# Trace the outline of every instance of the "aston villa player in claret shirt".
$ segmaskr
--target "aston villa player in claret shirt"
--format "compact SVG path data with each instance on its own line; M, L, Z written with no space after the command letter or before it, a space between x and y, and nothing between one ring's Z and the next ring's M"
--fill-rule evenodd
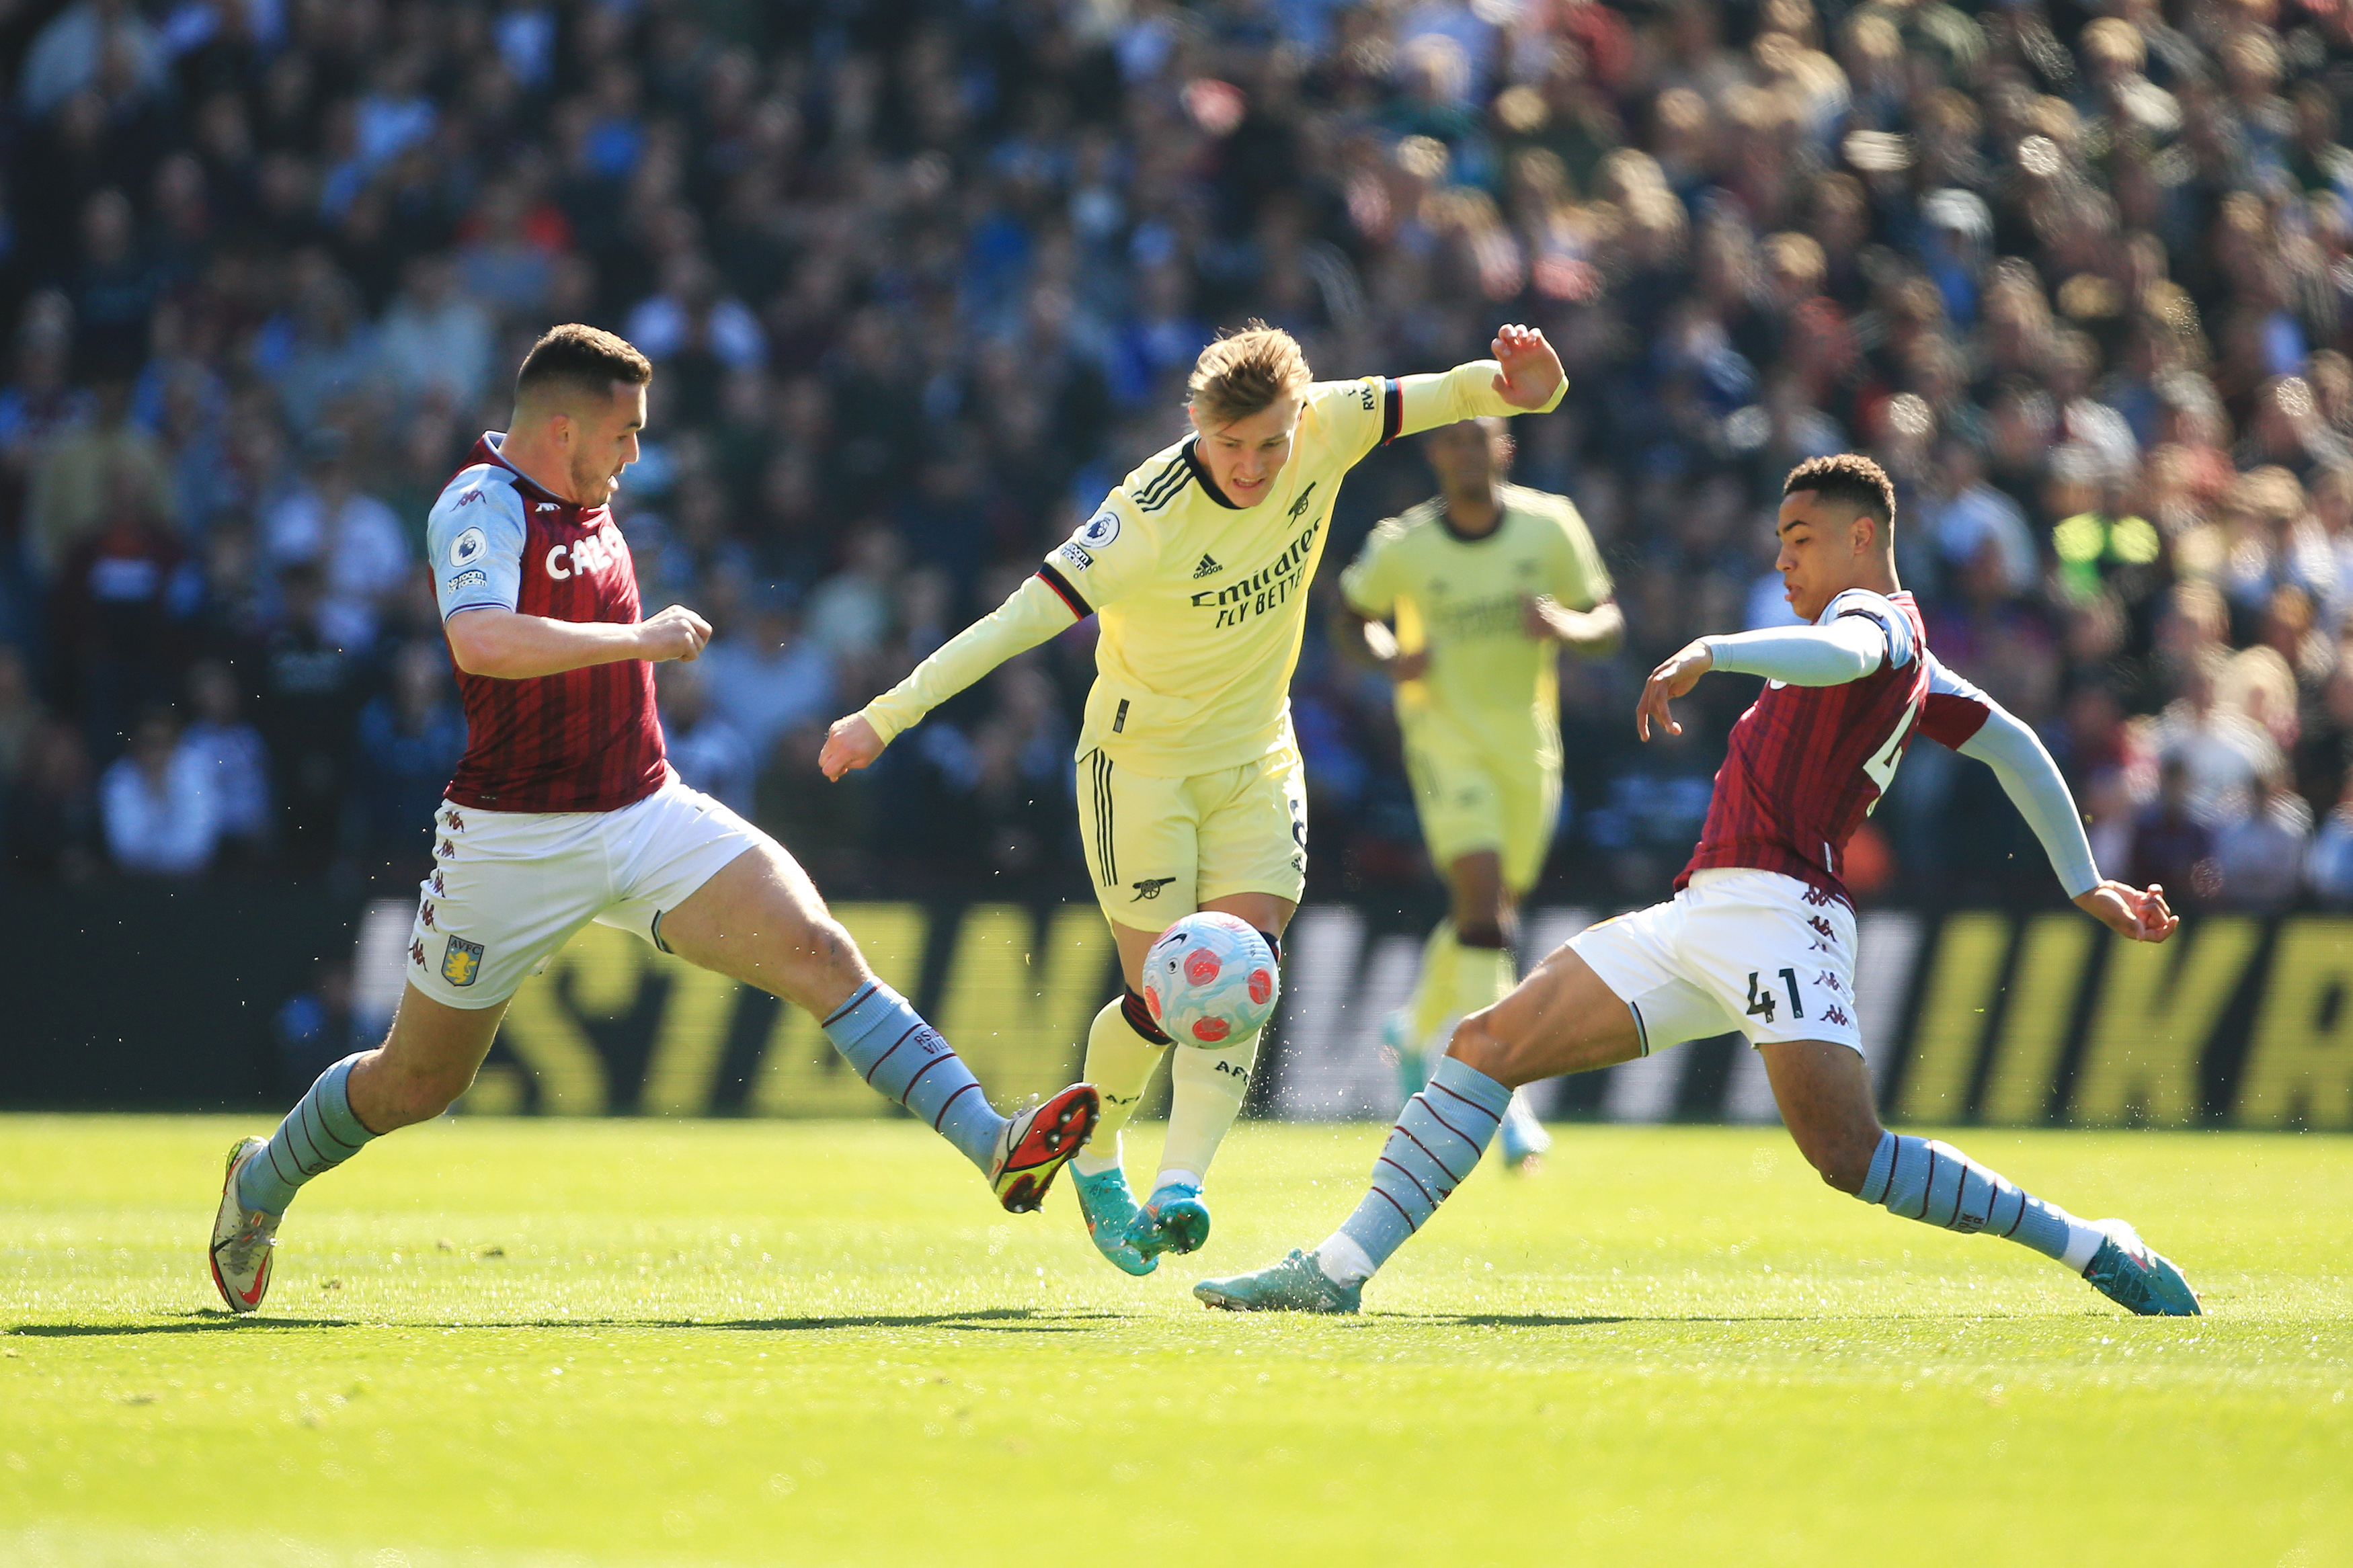
M586 922L597 921L807 1008L865 1081L924 1121L981 1169L1005 1209L1034 1211L1060 1167L1082 1147L1100 1111L1095 1090L1078 1084L1011 1118L1000 1117L951 1047L872 973L788 851L715 800L685 786L668 764L655 698L654 663L698 658L712 628L678 605L643 619L631 556L607 503L638 451L653 367L630 343L596 328L555 327L533 348L519 371L510 430L483 435L434 506L426 528L428 557L468 718L469 744L437 816L433 871L421 888L402 1001L385 1043L331 1066L269 1139L244 1138L231 1150L208 1254L214 1281L233 1312L257 1310L269 1287L278 1227L297 1189L378 1136L440 1114L471 1084L509 1001L524 979Z
M1699 638L1653 670L1637 709L1638 733L1682 732L1668 706L1713 669L1767 677L1767 688L1735 726L1701 838L1671 900L1595 925L1555 951L1504 1000L1464 1019L1427 1087L1409 1101L1374 1170L1370 1192L1330 1238L1252 1274L1200 1282L1195 1294L1208 1306L1239 1310L1356 1311L1363 1285L1475 1167L1518 1085L1625 1061L1687 1040L1739 1031L1761 1055L1782 1117L1805 1156L1831 1186L1905 1218L1960 1232L1989 1231L2061 1262L2126 1310L2144 1315L2196 1315L2200 1301L2179 1271L2121 1220L2085 1221L2031 1195L1948 1143L1894 1134L1880 1127L1857 1023L1855 915L1841 876L1847 842L1884 792L1912 739L1923 733L1990 766L2035 832L2073 902L2127 940L2164 942L2179 925L2158 886L2138 889L2100 878L2079 815L2058 771L2031 729L1932 658L1917 607L1897 582L1893 546L1895 499L1885 473L1867 458L1847 455L1809 460L1788 474L1777 522L1778 572L1802 626Z

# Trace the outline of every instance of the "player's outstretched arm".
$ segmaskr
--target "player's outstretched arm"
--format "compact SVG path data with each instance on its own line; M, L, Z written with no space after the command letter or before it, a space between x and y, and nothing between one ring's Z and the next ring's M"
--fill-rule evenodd
M1548 412L1556 406L1567 390L1567 377L1557 355L1538 329L1509 324L1500 330L1492 346L1494 359L1471 362L1444 374L1410 375L1398 379L1398 424L1394 435L1412 435L1477 416L1509 416L1526 412Z
M451 613L444 625L455 662L468 674L502 679L525 679L625 660L695 660L712 635L712 626L691 610L674 605L634 625L550 619L492 605L462 607Z
M2100 877L2077 806L2058 767L2031 729L1981 692L1971 699L1984 712L1983 723L1956 750L1989 766L2008 795L2036 835L2066 891L2077 906L2130 940L2164 942L2179 924L2158 885L2139 889Z
M892 741L941 703L972 685L1006 660L1044 642L1075 623L1073 606L1038 575L1027 579L998 608L940 647L903 680L857 712L831 724L818 763L828 780L839 781L846 773L871 765Z

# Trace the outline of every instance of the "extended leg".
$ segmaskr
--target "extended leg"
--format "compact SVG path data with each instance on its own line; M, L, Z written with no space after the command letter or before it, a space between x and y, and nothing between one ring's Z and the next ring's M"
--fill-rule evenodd
M268 1140L245 1139L232 1150L212 1238L211 1258L215 1282L233 1311L257 1310L267 1291L277 1229L296 1192L310 1180L343 1163L376 1136L438 1115L472 1083L505 1009L503 1002L480 1009L452 1008L411 985L406 991L385 1045L338 1061L322 1073Z
M849 932L834 921L803 870L781 847L764 838L716 874L659 924L661 941L688 961L770 991L819 1016L829 1040L871 1087L930 1125L987 1175L1002 1204L1016 1213L1036 1208L1057 1171L1082 1146L1094 1123L1097 1101L1093 1089L1079 1084L1010 1120L997 1114L958 1054L896 992L871 975Z
M1640 1054L1640 1035L1631 1010L1566 945L1551 954L1502 1001L1464 1019L1427 1088L1409 1100L1374 1165L1371 1190L1340 1227L1312 1253L1299 1252L1257 1274L1200 1283L1195 1292L1207 1305L1244 1310L1355 1311L1363 1283L1423 1224L1474 1167L1503 1117L1513 1089L1541 1078L1611 1065Z
M1154 1071L1170 1049L1171 1042L1151 1019L1143 998L1132 988L1100 1010L1090 1028L1083 1073L1103 1097L1103 1114L1091 1142L1072 1162L1073 1187L1092 1240L1105 1258L1126 1273L1142 1276L1156 1268L1158 1259L1141 1253L1127 1238L1140 1211L1124 1173L1122 1131L1143 1100Z
M1171 1105L1160 1168L1152 1191L1125 1233L1125 1243L1145 1261L1168 1251L1193 1252L1207 1239L1211 1218L1200 1194L1210 1163L1244 1104L1261 1035L1254 1033L1214 1047L1186 1042L1170 1050ZM1204 910L1233 914L1262 933L1280 955L1280 938L1296 907L1292 901L1267 893L1240 893L1212 899L1201 906ZM1114 923L1124 976L1132 993L1142 990L1144 960L1157 934Z
M1801 1151L1828 1184L1905 1218L1964 1233L1982 1231L2018 1242L2059 1261L2134 1311L2147 1314L2188 1315L2198 1311L2196 1297L2171 1264L2147 1248L2122 1221L2087 1222L2030 1194L1948 1143L1894 1134L1879 1126L1867 1070L1860 1055L1843 1045L1815 1041L1769 1042L1759 1046L1785 1122Z

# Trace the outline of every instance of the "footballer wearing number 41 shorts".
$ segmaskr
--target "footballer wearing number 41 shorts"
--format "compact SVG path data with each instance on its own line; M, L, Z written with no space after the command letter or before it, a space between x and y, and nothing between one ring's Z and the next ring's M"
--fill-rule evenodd
M269 1287L279 1225L297 1189L379 1136L441 1113L470 1085L515 989L580 927L594 920L809 1009L866 1082L923 1119L981 1169L1005 1209L1030 1211L1093 1127L1099 1099L1082 1083L1010 1118L998 1115L953 1048L871 971L789 853L715 800L686 787L668 764L654 699L653 663L698 657L712 628L676 605L642 620L633 562L607 503L637 451L652 367L634 347L609 333L576 324L551 330L522 363L510 430L484 435L431 511L427 549L468 718L468 746L437 816L434 855L407 951L407 984L386 1042L328 1068L269 1139L244 1138L231 1150L208 1253L213 1281L233 1312L257 1310Z
M1428 1085L1409 1100L1375 1167L1370 1192L1330 1238L1254 1273L1200 1282L1195 1293L1206 1305L1234 1310L1356 1311L1364 1284L1474 1169L1518 1084L1609 1065L1692 1039L1737 1030L1761 1053L1785 1124L1826 1183L1900 1216L1957 1231L1989 1231L2059 1260L2128 1310L2147 1315L2196 1315L2200 1302L2180 1272L2121 1220L2085 1221L2030 1194L1949 1144L1891 1133L1879 1126L1855 1018L1855 921L1840 873L1845 844L1886 788L1913 737L1923 733L1992 767L2078 906L2128 940L2164 942L2179 925L2158 888L2135 889L2101 879L2066 784L2031 730L1931 657L1917 609L1895 579L1893 487L1875 462L1847 454L1803 462L1788 476L1777 528L1786 597L1809 626L1698 639L1653 671L1638 707L1637 731L1647 741L1652 723L1681 733L1668 706L1712 669L1766 676L1768 687L1735 726L1700 841L1671 901L1589 928L1555 952L1501 1001L1464 1019Z

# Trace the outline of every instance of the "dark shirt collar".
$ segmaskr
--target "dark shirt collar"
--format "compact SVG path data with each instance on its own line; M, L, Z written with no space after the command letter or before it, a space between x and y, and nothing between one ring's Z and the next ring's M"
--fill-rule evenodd
M1180 455L1207 495L1219 505L1228 510L1247 510L1229 499L1218 486L1206 465L1199 460L1196 451L1198 437L1187 439L1180 450Z

